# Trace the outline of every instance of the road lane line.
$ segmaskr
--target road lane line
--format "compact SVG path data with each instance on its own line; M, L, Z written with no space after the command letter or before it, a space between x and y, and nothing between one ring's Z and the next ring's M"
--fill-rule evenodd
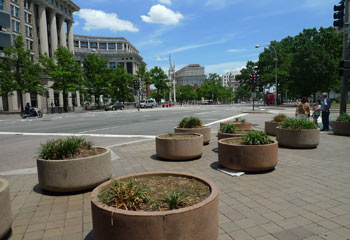
M148 141L154 140L152 139L143 139L141 140L137 140L124 143L121 143L108 146L108 148L119 147L117 146L122 146L130 144L138 143Z
M85 136L90 137L96 137L115 138L138 138L155 139L155 136L149 135L128 135L108 134L91 134L71 133L36 133L16 132L0 132L0 135L13 135L32 136L74 136L81 137Z
M205 126L209 126L219 123L231 120L237 118L242 117L247 115L249 114L241 114L234 116L219 120L203 125Z

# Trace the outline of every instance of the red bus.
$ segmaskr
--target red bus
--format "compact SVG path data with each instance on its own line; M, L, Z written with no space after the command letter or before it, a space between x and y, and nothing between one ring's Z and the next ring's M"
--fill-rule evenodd
M274 101L275 95L276 94L272 93L267 92L265 96L265 104L268 105L274 105Z

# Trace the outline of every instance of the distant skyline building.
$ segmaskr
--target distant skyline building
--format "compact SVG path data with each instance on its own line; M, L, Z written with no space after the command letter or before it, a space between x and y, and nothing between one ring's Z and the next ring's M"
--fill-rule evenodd
M94 36L78 35L74 35L74 47L75 57L78 62L82 63L84 58L88 54L97 54L108 61L108 66L114 68L118 65L122 66L126 69L129 74L135 74L141 64L145 64L136 47L131 44L128 40L122 37L102 37Z
M236 80L236 75L239 75L240 73L240 71L229 71L231 72L227 72L224 76L223 74L222 81L222 86L225 87L232 87L235 92L240 85L240 82Z
M6 12L10 18L10 24L3 25L1 30L3 31L0 36L1 45L9 45L5 43L10 39L12 45L17 37L23 36L24 45L25 49L30 50L32 59L36 61L41 54L47 54L51 57L59 45L67 48L72 52L74 51L73 36L73 13L80 10L78 6L70 0L0 0L0 11L4 11L0 16L5 18ZM46 84L47 93L45 97L39 93L33 94L27 93L22 93L23 97L23 104L29 103L33 106L36 106L46 111L52 106L63 107L63 96L62 92L56 92L53 88L49 88L53 83L50 79L42 77L42 81ZM16 90L6 96L0 96L0 111L6 111L15 112L20 111L19 97ZM68 93L68 107L80 106L79 92ZM0 56L3 56L3 48L0 47Z
M198 64L190 64L175 72L176 87L182 86L184 85L201 86L204 82L206 78L205 71L205 67L203 67Z

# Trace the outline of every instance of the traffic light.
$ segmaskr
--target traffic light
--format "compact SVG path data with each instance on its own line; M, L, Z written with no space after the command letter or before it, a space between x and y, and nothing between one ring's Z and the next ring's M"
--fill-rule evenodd
M140 89L141 82L139 81L137 81L137 89Z
M137 81L135 79L133 82L134 89L136 90L137 88Z
M339 73L340 76L349 77L350 75L350 60L342 60L340 64L340 68Z
M335 20L333 23L334 28L335 27L338 27L338 29L342 29L344 24L344 15L345 3L346 2L342 1L337 5L334 5L334 10L335 12L333 16Z

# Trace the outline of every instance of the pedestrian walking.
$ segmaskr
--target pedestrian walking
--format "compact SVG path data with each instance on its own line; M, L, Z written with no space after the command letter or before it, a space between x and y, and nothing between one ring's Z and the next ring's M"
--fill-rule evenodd
M313 106L313 115L312 113L313 120L316 125L318 125L318 123L317 123L319 116L320 118L321 108L321 101L319 100L317 100L315 104Z
M296 118L303 118L308 119L310 116L310 106L308 102L308 98L307 97L303 97L301 101L298 105L296 111Z
M322 115L322 119L323 129L322 127L321 131L329 131L329 119L331 103L326 92L322 93L322 98L323 98L321 107Z

